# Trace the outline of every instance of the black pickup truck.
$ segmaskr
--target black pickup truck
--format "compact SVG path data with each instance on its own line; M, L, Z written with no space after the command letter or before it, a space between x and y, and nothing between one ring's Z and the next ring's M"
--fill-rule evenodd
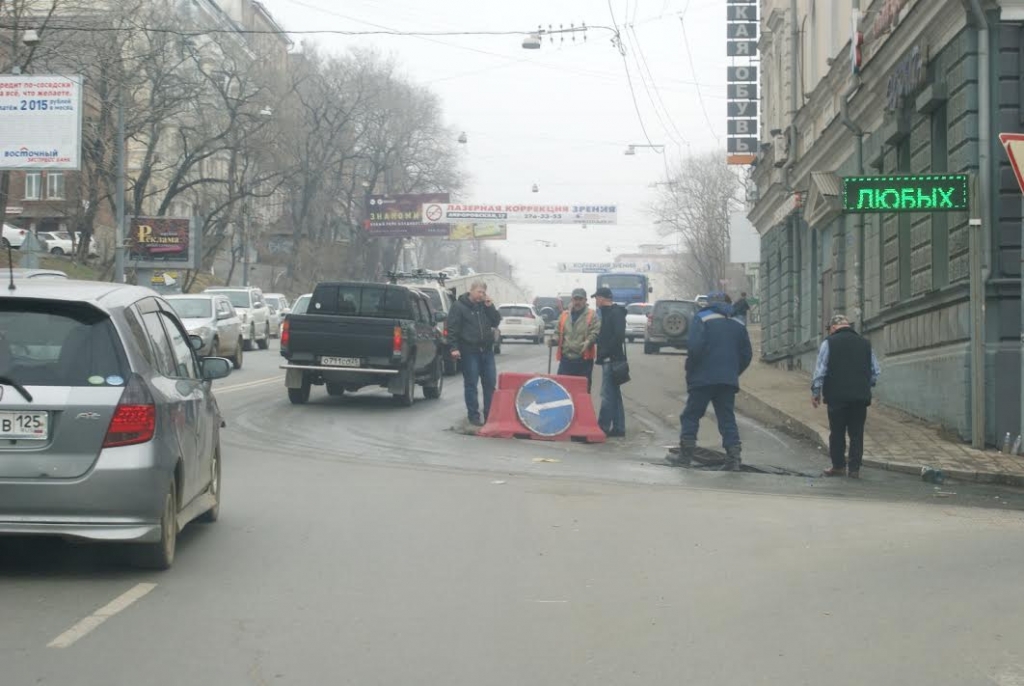
M436 399L441 396L444 378L443 341L436 324L444 319L444 314L433 310L428 297L417 289L401 285L357 282L319 283L314 290L305 314L290 314L283 325L280 339L289 399L296 405L308 402L312 385L325 385L329 395L337 396L369 386L386 387L400 405L413 405L415 385L422 385L425 398Z

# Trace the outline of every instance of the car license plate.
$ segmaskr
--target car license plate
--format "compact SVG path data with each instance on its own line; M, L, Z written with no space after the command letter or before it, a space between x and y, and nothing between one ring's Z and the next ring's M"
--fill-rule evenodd
M49 414L45 412L16 412L6 411L0 413L0 439L17 440L44 440L48 438L48 426Z
M361 360L358 358L332 357L321 357L321 363L323 366L344 367L361 367Z
M506 324L517 324L515 325L521 324L521 320L517 318L509 318L504 320Z

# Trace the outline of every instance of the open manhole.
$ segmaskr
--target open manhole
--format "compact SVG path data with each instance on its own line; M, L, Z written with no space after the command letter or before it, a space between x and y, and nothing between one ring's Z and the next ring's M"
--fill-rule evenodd
M689 467L679 467L695 471L721 471L727 459L726 455L722 452L706 448L696 447L693 462ZM770 465L754 465L742 461L741 466L742 472L801 477L812 477L813 475L787 468ZM668 457L678 456L679 450L678 446L670 446L664 464L675 467L677 466L668 461Z

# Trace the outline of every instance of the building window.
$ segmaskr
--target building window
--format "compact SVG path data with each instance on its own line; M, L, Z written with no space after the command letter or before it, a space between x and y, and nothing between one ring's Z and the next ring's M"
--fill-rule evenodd
M47 188L47 198L52 199L64 199L65 193L64 176L62 172L51 172L46 174Z
M25 174L25 185L24 200L39 200L41 191L41 173L37 172L34 172Z

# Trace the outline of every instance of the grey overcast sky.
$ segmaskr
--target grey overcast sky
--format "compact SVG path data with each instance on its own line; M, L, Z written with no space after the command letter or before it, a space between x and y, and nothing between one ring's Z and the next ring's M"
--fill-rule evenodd
M329 51L343 51L350 46L371 46L394 57L410 80L429 86L441 97L449 125L469 136L461 151L470 179L463 200L490 203L521 202L619 204L619 224L601 227L512 225L500 249L515 266L519 279L535 294L563 291L577 284L592 288L594 275L556 275L557 262L606 261L643 243L670 242L658 235L648 211L657 189L651 185L665 179L667 167L683 155L725 148L725 0L611 0L554 0L262 0L285 30L370 30L383 27L405 31L531 30L540 25L612 26L614 16L626 48L624 58L612 44L610 31L592 27L585 41L545 42L541 50L524 50L517 36L402 37L316 35L313 41ZM623 155L628 144L665 144L665 155L641 148L634 157ZM627 67L637 100L631 96ZM540 240L557 244L546 248Z

